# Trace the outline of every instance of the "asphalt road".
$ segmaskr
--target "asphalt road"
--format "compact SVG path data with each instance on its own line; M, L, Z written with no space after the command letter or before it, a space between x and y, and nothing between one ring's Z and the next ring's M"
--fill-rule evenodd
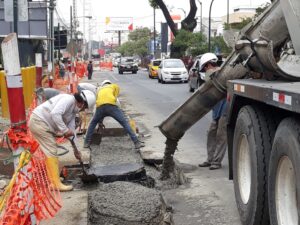
M186 166L186 176L192 179L189 184L181 186L177 189L171 190L164 192L168 202L174 208L174 219L176 225L241 225L235 202L233 187L232 181L228 180L228 165L227 154L223 162L223 166L221 170L211 171L206 168L200 168L196 166L200 163L206 160L206 135L211 119L211 114L209 113L192 127L179 142L178 150L175 154L175 158ZM104 79L108 79L119 84L121 88L121 94L120 99L126 104L125 108L134 118L139 126L141 132L152 135L146 139L146 148L160 152L164 151L164 144L165 138L160 132L156 126L160 124L167 116L186 100L191 94L189 91L188 84L181 83L163 84L158 83L156 79L149 79L146 71L139 70L137 74L125 73L120 76L114 68L114 72L95 72L93 76L93 83L101 83Z

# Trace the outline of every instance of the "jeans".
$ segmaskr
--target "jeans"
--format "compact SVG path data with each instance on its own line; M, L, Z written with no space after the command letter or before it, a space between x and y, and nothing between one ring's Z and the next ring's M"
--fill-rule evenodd
M94 130L98 123L102 123L104 118L107 116L109 116L113 118L118 121L129 135L132 141L135 143L139 140L131 128L125 117L123 113L119 107L115 105L106 104L98 107L97 108L95 114L92 119L90 123L87 131L85 140L85 144L89 144L91 141L92 134L94 133Z

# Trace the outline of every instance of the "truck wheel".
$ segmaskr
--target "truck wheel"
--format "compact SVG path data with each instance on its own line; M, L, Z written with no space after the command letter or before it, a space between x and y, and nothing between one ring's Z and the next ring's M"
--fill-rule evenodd
M267 193L267 178L270 153L273 139L275 131L276 123L264 114L262 110L255 106L244 106L240 111L237 120L234 133L233 146L233 176L235 196L238 210L243 225L269 225L269 219Z
M270 162L269 169L268 185L269 197L270 213L271 225L278 225L285 224L294 225L298 225L300 221L299 209L300 197L299 193L300 183L300 142L299 138L300 132L300 121L292 118L285 118L280 124L276 132L273 145Z

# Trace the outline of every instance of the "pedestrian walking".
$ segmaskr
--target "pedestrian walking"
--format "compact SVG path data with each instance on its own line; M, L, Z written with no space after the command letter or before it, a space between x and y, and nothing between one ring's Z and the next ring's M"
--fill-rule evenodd
M95 95L91 92L87 90L80 92L73 95L67 94L58 94L35 108L31 114L28 126L33 136L39 144L41 149L46 154L46 164L47 174L52 184L61 191L69 191L73 189L72 185L65 185L61 182L59 174L58 157L58 148L54 134L57 136L63 136L67 138L75 136L75 120L76 114L85 109L94 107L95 103ZM82 158L80 152L74 152L75 157L78 159Z
M65 73L65 66L63 62L60 61L58 62L59 66L59 73L61 78L64 79Z
M210 170L220 169L222 165L221 163L224 157L226 151L227 145L226 122L226 99L223 99L213 108L212 113L212 120L207 136L207 160L199 165L199 167L209 167ZM206 53L201 57L200 62L200 72L205 72L206 79L213 73L219 70L217 63L218 59L216 55L212 53Z
M88 80L91 80L92 78L93 70L93 66L92 61L89 61L89 63L87 67L88 73Z
M139 149L145 145L137 139L138 138L131 128L122 111L117 105L117 98L119 95L120 88L117 84L113 84L110 80L106 80L102 82L101 87L97 93L96 104L96 111L89 125L86 135L84 143L85 148L90 148L91 139L92 135L97 124L103 125L102 123L104 118L108 116L113 118L121 124L125 130L129 135L134 144L135 149Z

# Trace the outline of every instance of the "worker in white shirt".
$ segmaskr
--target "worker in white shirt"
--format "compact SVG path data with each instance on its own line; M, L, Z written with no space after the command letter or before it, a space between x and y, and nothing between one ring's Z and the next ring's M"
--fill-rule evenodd
M95 104L95 95L91 91L85 90L80 93L75 93L74 95L66 94L60 94L53 97L40 105L34 109L30 118L28 126L33 136L38 142L42 151L46 154L46 166L49 179L53 185L61 191L69 191L73 189L72 185L67 186L62 183L59 176L58 155L58 149L54 135L63 136L67 138L75 136L75 117L77 113L87 108L93 108ZM76 159L82 158L80 152L74 152Z

